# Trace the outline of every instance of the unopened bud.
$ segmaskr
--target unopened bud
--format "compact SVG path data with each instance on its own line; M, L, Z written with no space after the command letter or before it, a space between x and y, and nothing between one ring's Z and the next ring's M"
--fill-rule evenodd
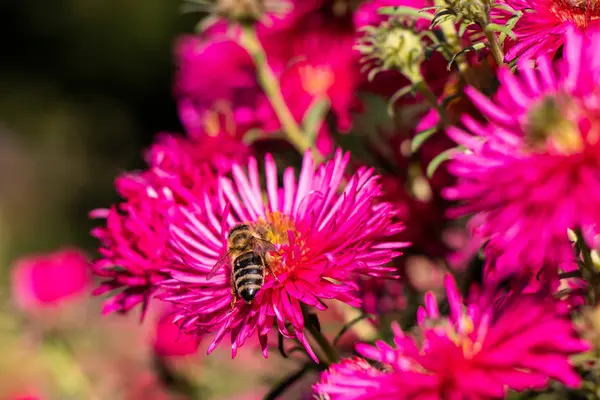
M445 8L460 19L468 23L474 23L482 27L484 27L489 24L490 18L490 13L492 4L492 0L445 0L448 8Z
M365 28L366 35L360 40L357 47L363 56L363 62L374 66L370 73L370 77L381 71L394 69L398 70L410 80L416 82L422 80L420 69L420 64L425 60L425 53L421 41L421 37L410 28L398 22L391 21L382 24L378 27L369 27Z
M194 3L185 9L192 11L196 11L207 12L215 17L222 18L234 23L248 25L264 21L268 22L269 14L279 15L288 12L291 7L290 0L186 0L190 3Z

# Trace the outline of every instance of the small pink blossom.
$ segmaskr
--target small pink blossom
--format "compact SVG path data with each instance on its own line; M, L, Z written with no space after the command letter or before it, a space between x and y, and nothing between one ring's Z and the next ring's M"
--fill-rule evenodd
M64 249L52 253L40 255L31 255L17 260L12 269L12 285L14 299L21 308L31 310L56 307L82 294L88 287L90 283L89 262L87 255L78 249Z
M166 357L180 357L195 354L199 348L200 338L182 333L173 320L173 316L169 313L165 313L157 322L153 339L153 347L156 354Z

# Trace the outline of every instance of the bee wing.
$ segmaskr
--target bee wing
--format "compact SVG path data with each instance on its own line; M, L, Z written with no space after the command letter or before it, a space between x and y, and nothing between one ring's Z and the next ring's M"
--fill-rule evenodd
M224 266L229 259L230 252L228 250L228 252L224 254L221 258L219 258L213 267L208 273L206 278L207 280L211 280L219 269Z
M271 242L267 240L256 237L252 239L252 246L254 251L263 255L267 253L268 252L277 252L277 247Z

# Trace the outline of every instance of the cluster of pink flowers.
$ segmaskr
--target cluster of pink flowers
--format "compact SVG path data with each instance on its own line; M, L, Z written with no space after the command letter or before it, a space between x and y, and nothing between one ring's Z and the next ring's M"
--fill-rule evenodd
M448 278L445 283L450 312L448 317L441 316L435 296L431 293L426 294L423 307L418 310L418 332L412 335L402 331L397 324L393 325L394 347L380 340L375 345L359 344L355 348L359 355L379 363L379 368L359 358L345 360L322 375L321 380L314 388L317 393L327 399L444 399L502 399L509 389L520 391L542 389L547 386L549 379L555 379L571 387L577 387L581 380L568 361L567 355L587 350L589 345L577 337L567 315L567 308L542 292L535 294L525 294L518 289L505 292L489 287L482 289L474 288L468 301L463 301L452 278Z
M573 311L595 306L598 277L597 254L600 217L600 7L597 1L538 0L448 1L443 5L426 0L294 0L281 13L265 11L264 19L250 23L220 19L201 33L177 41L175 96L185 134L160 134L145 155L146 169L121 175L114 183L122 202L90 214L104 222L91 233L100 241L99 256L89 264L100 283L93 294L108 295L103 313L125 313L139 305L143 319L150 303L163 303L153 344L156 355L165 356L193 355L202 342L211 354L226 338L234 356L248 342L258 346L266 358L275 336L296 342L310 360L329 366L313 389L321 399L501 399L510 391L545 390L552 380L576 389L582 380L570 357L592 347L576 331ZM385 332L384 318L412 309L416 317L411 330L391 324L393 346L383 341L357 344L355 358L340 358L317 321L326 309L340 305L369 313L368 327ZM47 260L27 260L17 266L15 275L36 274L27 290L17 286L19 300L25 308L33 301L53 301L66 296L87 281L87 275L74 270L72 285L37 291L32 301L31 287L38 287L37 268L48 267L47 276L55 276L52 265L62 253ZM449 313L441 312L436 297L429 291L417 311L419 285L407 269L411 256L422 257L444 284ZM392 97L388 108L401 122L390 129L378 126L363 135L355 130L377 124L367 118L376 97ZM457 51L479 35L487 48L477 57ZM497 33L511 11L520 18L505 41ZM360 57L376 54L379 72L372 80ZM476 21L475 34L451 18L458 15ZM283 139L301 153L295 165L289 148L271 144ZM326 99L325 111L312 115L315 106ZM78 259L67 266L89 265L81 255ZM459 292L460 285L470 287L465 300ZM251 298L240 293L250 286Z

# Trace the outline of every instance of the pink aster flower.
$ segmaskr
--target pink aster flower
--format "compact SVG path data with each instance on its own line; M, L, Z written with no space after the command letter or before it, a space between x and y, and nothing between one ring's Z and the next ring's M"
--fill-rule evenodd
M12 271L12 286L14 299L21 308L31 311L48 308L56 307L80 295L87 289L90 282L89 263L87 255L78 249L64 249L48 254L27 256L16 261Z
M200 341L199 337L182 333L181 331L173 321L173 317L170 313L166 313L157 321L153 339L153 347L156 354L166 357L178 357L191 355L196 353L198 349Z
M519 11L523 12L523 16L519 20L514 29L517 39L506 55L506 60L510 61L517 57L534 58L545 54L552 58L564 43L569 26L574 25L583 33L590 29L594 29L600 26L600 3L594 0L505 0L506 4Z
M163 283L161 298L177 305L176 320L184 332L200 334L217 332L207 351L212 352L226 334L230 335L233 357L248 338L257 335L266 358L267 354L267 336L275 321L281 334L289 338L296 337L316 359L306 339L303 306L310 306L320 310L326 309L322 299L335 299L357 307L361 304L355 281L356 275L381 276L387 275L394 270L386 266L405 244L389 239L402 229L402 225L391 221L394 211L389 203L377 202L382 192L372 169L361 168L350 179L342 193L337 193L350 155L337 152L333 160L316 169L311 152L306 153L298 180L292 168L284 170L283 187L279 188L276 165L269 154L265 159L266 197L263 196L256 159L250 158L247 173L238 164L233 167L233 179L221 178L218 195L198 197L196 204L179 208L179 218L173 219L171 244L176 262L169 270L173 279ZM270 271L265 273L264 282L253 301L248 303L232 294L231 263L227 261L212 279L207 279L209 272L227 252L227 239L231 228L243 224L263 234L275 249L265 254Z
M435 297L429 292L425 297L425 305L418 312L419 332L412 336L403 332L397 324L392 326L395 334L393 347L380 340L375 345L359 344L355 348L360 355L377 363L381 368L371 367L362 360L348 360L335 366L323 375L315 390L325 398L354 400L363 399L459 399L468 398L478 400L504 398L508 389L519 391L544 389L552 378L570 387L577 387L581 380L568 360L569 355L587 350L589 345L577 337L564 307L550 296L524 294L517 290L501 293L494 289L472 290L469 301L463 301L452 278L448 277L445 282L450 311L448 318L440 315Z
M168 231L167 220L173 206L194 201L196 195L205 191L216 191L217 176L230 171L234 160L246 159L249 148L225 134L187 137L161 133L145 156L150 168L141 172L125 174L116 179L116 188L124 201L107 209L99 209L92 212L91 217L106 219L105 225L94 229L91 234L101 241L100 258L91 265L94 273L105 280L93 293L98 296L115 291L121 291L105 303L104 313L125 312L139 304L143 305L142 318L150 298L156 292L156 284L169 276L164 272L170 260L167 250Z
M466 129L454 128L447 130L450 136L470 151L455 155L448 168L458 179L457 185L444 191L447 197L463 203L453 211L452 216L472 214L470 225L475 234L487 242L485 251L499 270L509 274L527 265L535 270L547 265L554 266L573 260L573 254L567 234L567 229L581 229L590 240L597 235L600 218L600 193L596 190L600 184L600 140L600 58L596 49L600 34L588 32L587 38L573 29L568 31L563 63L558 71L554 70L548 56L541 56L536 70L525 62L520 63L520 76L515 76L506 69L501 69L498 74L501 84L494 102L475 90L467 89L468 94L478 108L490 121L483 125L467 115L462 121Z
M295 30L287 33L287 40L283 41L276 35L265 36L265 43L268 54L272 59L283 56L282 64L293 63L283 70L280 78L283 95L291 111L300 123L313 101L322 98L329 98L331 110L337 118L337 126L342 131L348 131L352 123L351 113L359 108L357 93L357 87L364 79L360 72L359 53L353 49L355 38L355 33L350 23L337 25L323 22L318 18L307 17L305 22ZM285 52L276 51L268 52L272 41L276 41L278 46L284 45ZM328 155L333 150L329 148Z

